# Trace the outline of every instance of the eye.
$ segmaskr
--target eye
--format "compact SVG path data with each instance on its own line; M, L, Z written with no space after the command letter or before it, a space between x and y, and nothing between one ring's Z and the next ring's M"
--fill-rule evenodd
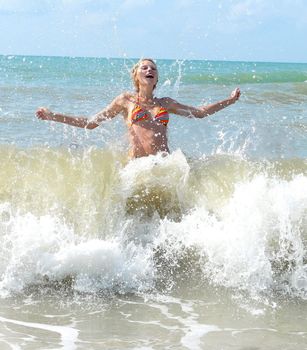
M157 69L157 68L153 66L144 65L140 67L142 71L143 70L148 70L146 69L151 68L151 70L156 71Z

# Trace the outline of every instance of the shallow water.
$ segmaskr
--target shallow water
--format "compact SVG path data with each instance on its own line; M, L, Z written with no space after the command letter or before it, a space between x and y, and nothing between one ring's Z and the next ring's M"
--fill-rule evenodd
M34 295L6 299L5 305L1 304L1 312L7 316L1 318L1 348L44 349L161 349L169 348L200 349L209 347L213 349L276 349L280 346L284 349L306 349L306 307L301 308L296 301L290 302L276 299L280 306L268 308L265 312L261 308L256 310L242 309L231 299L227 292L218 293L205 287L202 291L192 291L180 290L173 296L162 294L149 295L97 296L61 295L53 293Z

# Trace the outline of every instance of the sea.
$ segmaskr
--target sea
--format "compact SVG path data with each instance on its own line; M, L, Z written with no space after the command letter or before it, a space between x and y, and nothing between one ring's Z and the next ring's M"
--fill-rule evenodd
M241 90L241 98L237 103L207 118L197 119L171 115L168 130L170 154L145 157L129 161L127 129L121 115L90 131L58 123L38 120L34 112L41 106L73 116L91 116L100 111L120 93L133 90L130 71L136 59L114 58L50 57L1 55L0 63L0 350L65 349L116 349L151 350L155 349L266 350L307 350L307 63L243 62L158 59L159 80L155 96L168 96L182 103L194 106L206 105L226 98L238 86Z

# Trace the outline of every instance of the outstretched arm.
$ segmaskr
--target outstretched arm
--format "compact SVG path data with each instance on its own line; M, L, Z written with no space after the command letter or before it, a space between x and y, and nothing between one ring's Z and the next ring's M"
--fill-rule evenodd
M73 126L89 129L93 129L99 126L102 121L114 118L117 114L121 113L124 107L123 99L124 101L124 95L120 95L114 99L107 107L98 113L93 116L88 118L86 117L79 117L71 116L59 113L55 113L44 107L39 108L36 112L37 117L42 120L47 120L54 121L67 124Z
M167 108L170 112L179 115L190 117L203 118L213 114L235 103L239 98L241 93L239 88L236 88L231 94L229 98L209 105L198 107L198 108L182 104L174 100L169 98L166 100Z

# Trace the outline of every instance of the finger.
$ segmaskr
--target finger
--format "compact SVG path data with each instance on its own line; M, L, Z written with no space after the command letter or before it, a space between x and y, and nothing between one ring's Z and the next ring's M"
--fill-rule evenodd
M37 111L36 114L39 119L43 119L44 117L44 112L42 111Z

